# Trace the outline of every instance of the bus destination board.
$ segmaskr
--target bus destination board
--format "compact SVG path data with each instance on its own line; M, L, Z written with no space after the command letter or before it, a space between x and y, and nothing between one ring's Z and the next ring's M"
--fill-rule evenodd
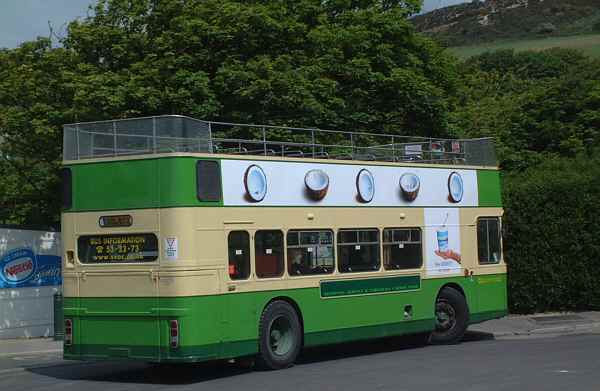
M91 264L116 263L139 263L155 261L158 257L158 240L155 234L126 234L104 235L92 235L80 236L78 239L78 255L80 262Z

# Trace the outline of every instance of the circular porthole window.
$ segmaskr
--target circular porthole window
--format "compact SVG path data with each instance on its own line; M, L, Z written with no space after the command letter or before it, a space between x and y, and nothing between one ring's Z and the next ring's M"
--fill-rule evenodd
M419 192L420 186L420 181L419 177L415 174L411 173L404 173L400 178L399 184L400 186L402 196L406 201L410 202L414 201L417 197Z
M375 183L374 178L372 174L369 170L365 169L361 169L358 174L356 178L356 185L358 194L360 201L366 203L371 202L374 196L375 190Z
M456 172L452 172L448 179L448 184L449 198L451 202L457 203L461 201L463 197L464 193L464 189L463 182L462 178L460 174Z
M266 195L267 191L267 178L262 168L256 165L252 165L247 168L244 177L244 183L247 195L251 200L255 202L259 202L263 200Z
M329 187L329 177L325 172L321 170L315 169L307 172L304 180L308 195L314 200L319 200L323 199L326 195Z

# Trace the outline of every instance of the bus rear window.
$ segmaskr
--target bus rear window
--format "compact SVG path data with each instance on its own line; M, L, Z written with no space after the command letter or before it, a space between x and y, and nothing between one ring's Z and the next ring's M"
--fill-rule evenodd
M64 210L72 208L72 174L70 168L63 168L61 171L62 193L62 206Z
M81 263L92 264L135 263L154 262L158 257L158 240L155 234L119 234L115 235L94 235L80 236L78 239L78 257Z

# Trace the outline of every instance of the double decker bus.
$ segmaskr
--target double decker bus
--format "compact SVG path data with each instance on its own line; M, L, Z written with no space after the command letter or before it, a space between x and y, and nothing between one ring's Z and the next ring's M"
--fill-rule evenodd
M157 362L188 362L254 356L262 366L275 369L291 366L303 347L415 333L430 333L431 343L457 343L471 324L506 315L506 267L502 256L500 179L491 139L455 140L421 138L381 134L222 123L177 116L155 117L73 124L64 126L63 197L62 226L65 336L64 358L79 360L123 358Z

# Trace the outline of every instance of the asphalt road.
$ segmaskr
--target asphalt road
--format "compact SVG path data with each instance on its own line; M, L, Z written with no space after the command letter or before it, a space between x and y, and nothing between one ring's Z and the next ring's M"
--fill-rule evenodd
M588 335L494 340L485 335L470 334L468 341L452 346L424 346L414 339L399 338L334 346L304 351L298 364L292 368L280 371L260 372L232 363L214 363L178 366L161 366L143 363L115 362L82 363L62 361L58 354L45 353L23 357L5 357L0 360L0 390L12 391L29 390L59 391L76 390L94 391L127 390L242 390L246 391L289 390L394 390L431 391L470 390L571 390L575 391L600 390L600 335Z

